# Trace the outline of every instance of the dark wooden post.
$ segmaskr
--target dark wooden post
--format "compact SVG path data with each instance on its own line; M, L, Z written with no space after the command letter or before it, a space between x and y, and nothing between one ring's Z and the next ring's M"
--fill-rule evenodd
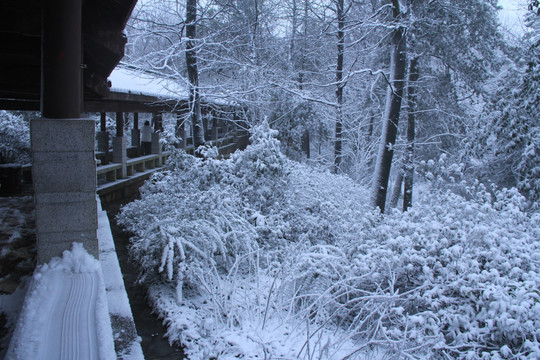
M43 7L41 81L41 111L44 118L64 119L75 118L80 118L82 104L81 67L81 55L82 51L81 36L82 0L48 0L41 3Z
M104 112L100 113L100 131L105 132L107 131L106 126L106 114L107 113Z
M136 148L136 156L140 156L140 146L141 144L140 139L140 135L139 122L138 113L133 113L133 128L131 134L131 145Z
M139 129L139 115L138 113L134 113L133 120L133 128L135 129Z
M94 149L95 119L81 119L82 95L82 66L81 62L82 46L82 0L48 0L39 2L42 6L41 69L41 108L42 118L32 120L31 129L31 139L33 158L32 166L38 255L37 259L38 263L45 263L55 256L61 256L63 251L71 249L73 242L82 243L87 251L97 258L99 253L97 239L96 168Z
M117 137L121 137L123 136L123 132L124 122L123 112L117 112L116 115L116 135Z

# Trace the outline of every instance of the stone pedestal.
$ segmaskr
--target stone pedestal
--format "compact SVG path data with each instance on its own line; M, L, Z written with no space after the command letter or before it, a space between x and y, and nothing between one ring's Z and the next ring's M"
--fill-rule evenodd
M33 161L32 172L34 191L38 253L38 264L47 263L53 256L61 256L63 251L71 249L73 242L81 242L90 254L98 258L96 187L96 164L94 154L94 145L95 121L90 119L54 119L40 118L31 121L31 137Z
M98 151L101 152L107 153L109 150L109 133L105 131L98 131L96 135L97 139Z
M152 137L151 152L153 154L161 154L162 152L161 150L160 137L159 133L152 133ZM160 159L156 162L156 166L161 166L161 159Z
M131 146L138 148L141 146L140 137L141 139L141 130L139 129L132 129L131 134Z
M113 137L113 162L122 164L122 168L117 174L117 178L125 178L127 175L127 150L126 141L125 137L121 136L122 137Z

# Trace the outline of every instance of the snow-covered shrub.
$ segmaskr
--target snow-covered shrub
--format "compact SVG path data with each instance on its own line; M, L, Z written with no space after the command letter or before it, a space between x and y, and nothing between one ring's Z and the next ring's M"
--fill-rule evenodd
M256 249L255 233L250 223L245 220L245 209L237 199L240 195L234 189L219 182L221 170L218 164L213 174L209 163L219 164L218 160L212 159L201 160L178 152L173 157L175 169L158 173L141 189L142 199L127 205L123 210L120 218L123 225L135 234L131 247L132 255L142 263L143 275L161 273L166 281L175 283L178 293L178 301L182 302L182 286L195 286L201 273L209 271L228 271L235 262L236 258Z
M297 287L306 283L296 296L303 299L309 296L312 306L311 313L323 312L323 319L346 327L366 342L363 346L382 344L398 357L421 358L506 359L537 359L540 355L540 242L539 213L529 215L523 211L525 200L515 189L496 192L496 201L490 202L491 195L479 186L475 195L468 200L449 191L444 193L434 192L427 194L408 212L395 212L376 222L366 221L356 240L339 243L337 250L315 249L299 257L298 268L312 267L311 271L294 279Z
M251 353L249 349L238 350L224 335L245 326L260 330L267 324L280 328L279 338L292 331L271 316L292 304L278 293L282 278L290 272L279 270L283 261L294 247L299 249L335 241L348 234L352 237L354 227L352 219L361 212L367 198L363 190L355 187L346 178L318 172L291 162L283 156L274 131L264 122L252 130L251 143L246 150L232 154L229 159L218 159L216 148L201 148L202 157L193 157L180 150L174 151L167 162L167 170L154 175L141 189L141 199L125 206L119 217L120 223L133 233L131 253L141 266L143 280L150 284L150 298L159 314L168 321L171 341L182 342L193 358L206 358L214 354ZM290 350L281 350L277 344L274 353L288 354ZM255 346L257 352L261 350L261 344Z
M1 110L0 113L0 163L21 163L23 164L31 162L30 145L30 131L28 122L24 120L23 116L14 114L7 111Z
M190 359L224 358L360 359L377 354L387 358L436 359L460 358L467 359L532 359L538 357L540 318L540 215L533 211L525 212L526 200L515 190L487 190L479 183L468 184L463 181L463 166L449 164L445 158L425 164L425 175L434 185L426 186L411 209L404 213L396 211L383 217L368 207L368 193L347 178L319 171L286 159L281 153L273 131L264 123L252 131L251 145L227 159L219 159L215 148L202 148L200 159L176 150L169 159L167 171L155 175L142 189L142 199L124 207L119 221L134 233L131 251L143 272L143 278L149 286L149 298L159 316L167 323L169 340L183 344Z

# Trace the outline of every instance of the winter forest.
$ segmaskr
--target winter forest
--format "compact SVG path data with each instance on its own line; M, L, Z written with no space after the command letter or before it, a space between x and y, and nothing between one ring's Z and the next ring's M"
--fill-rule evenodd
M128 42L123 62L181 83L190 99L190 111L185 121L191 126L197 157L175 148L174 124L165 125L164 145L172 152L164 171L158 172L141 188L141 198L124 206L117 219L131 235L130 254L141 270L140 279L148 288L148 302L167 327L169 341L184 348L188 359L540 359L540 1L528 0L522 33L512 33L500 25L498 0L139 0L126 29ZM247 149L220 158L215 148L205 145L200 105L201 101L239 105L251 136ZM2 157L21 152L26 134L22 116L2 112L3 144Z

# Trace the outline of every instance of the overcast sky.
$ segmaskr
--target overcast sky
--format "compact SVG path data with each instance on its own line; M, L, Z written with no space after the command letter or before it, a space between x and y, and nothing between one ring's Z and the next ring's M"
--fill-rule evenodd
M527 0L499 0L499 4L504 8L500 15L501 21L504 26L519 34L523 33L523 16L526 11L527 5Z

